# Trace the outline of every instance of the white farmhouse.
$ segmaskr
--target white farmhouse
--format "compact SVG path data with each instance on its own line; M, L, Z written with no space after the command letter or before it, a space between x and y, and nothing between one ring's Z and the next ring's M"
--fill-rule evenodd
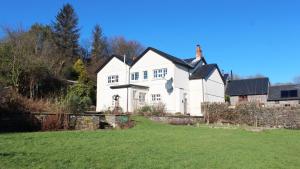
M201 107L201 103L206 102L224 102L224 83L221 72L216 64L207 64L203 56L199 45L197 45L195 58L185 59L180 59L151 47L147 48L138 58L133 61L123 56L113 56L109 59L98 69L97 78L97 111L104 111L108 109L113 109L115 105L115 96L119 96L118 104L124 112L131 112L140 107L146 105L151 105L159 103L165 104L168 113L175 113L179 112L183 114L189 114L193 116L202 116Z

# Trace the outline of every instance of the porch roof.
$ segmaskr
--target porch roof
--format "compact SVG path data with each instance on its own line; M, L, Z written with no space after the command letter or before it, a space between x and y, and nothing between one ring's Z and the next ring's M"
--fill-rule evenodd
M111 89L115 89L126 88L136 88L143 89L147 89L150 87L146 86L131 84L125 84L123 85L110 86Z

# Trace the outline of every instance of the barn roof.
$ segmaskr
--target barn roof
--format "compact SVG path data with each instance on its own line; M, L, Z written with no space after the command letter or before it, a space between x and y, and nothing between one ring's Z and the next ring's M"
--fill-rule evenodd
M269 89L268 101L275 101L292 100L300 100L300 84L292 84L290 85L279 85L271 86ZM281 91L289 91L291 90L296 90L297 92L297 96L293 97L281 97Z
M249 79L233 80L229 81L227 85L226 91L226 95L232 96L249 95L264 95L268 94L269 80L270 79L263 77L265 78L255 78Z

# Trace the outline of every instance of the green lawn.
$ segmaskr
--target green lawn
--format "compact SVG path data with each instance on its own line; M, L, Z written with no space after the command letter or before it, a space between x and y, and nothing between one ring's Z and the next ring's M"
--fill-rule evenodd
M276 130L260 132L251 132L240 129L214 129L203 126L199 127L185 126L174 126L156 123L148 120L142 117L135 117L137 124L134 128L126 130L72 131L60 132L44 132L0 134L0 168L6 169L13 168L72 168L76 169L81 168L126 168L130 169L135 168L139 169L152 168L223 168L262 168L266 169L271 168L300 168L300 131L290 130Z

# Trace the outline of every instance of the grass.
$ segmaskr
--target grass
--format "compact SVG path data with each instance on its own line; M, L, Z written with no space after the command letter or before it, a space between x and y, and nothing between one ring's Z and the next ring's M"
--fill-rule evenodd
M0 168L6 169L13 168L109 168L115 169L120 168L136 169L157 168L224 168L286 168L291 169L300 167L300 131L290 130L272 130L260 132L252 132L239 129L216 129L203 126L198 127L188 126L174 126L156 123L142 117L135 117L138 125L132 129L124 130L72 131L54 132L14 133L0 134Z

